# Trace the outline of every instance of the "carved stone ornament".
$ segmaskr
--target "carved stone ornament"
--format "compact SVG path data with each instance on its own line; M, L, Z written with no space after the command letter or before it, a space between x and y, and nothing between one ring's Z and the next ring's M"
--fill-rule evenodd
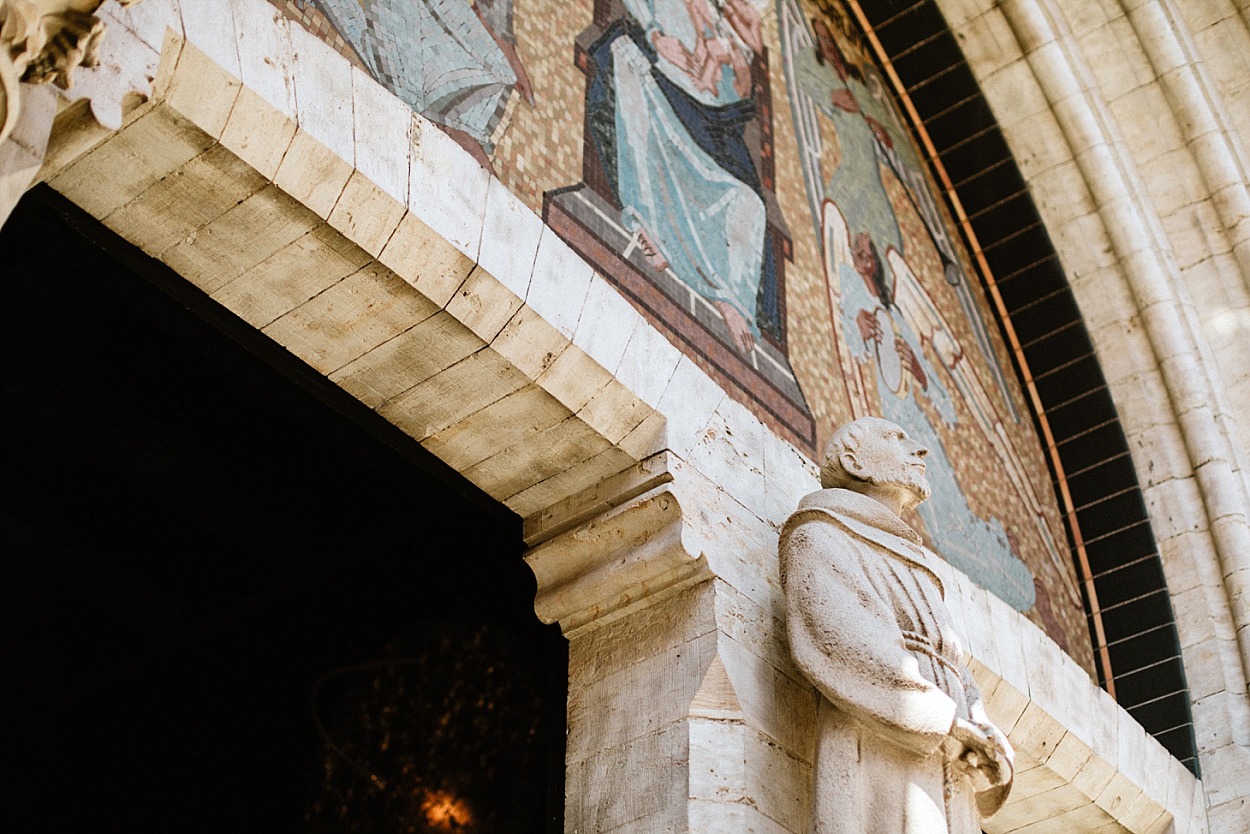
M671 471L674 465L671 455L664 451L605 481L595 489L569 499L548 510L536 523L527 523L526 540L535 545L524 558L538 581L535 610L542 622L559 622L567 637L591 625L603 625L625 615L645 601L711 578L706 558L702 554L708 537L697 520L684 512Z
M74 70L80 66L90 67L97 64L100 40L104 32L104 22L94 15L103 0L0 0L0 143L11 133L20 112L20 82L31 84L53 84L65 90L72 86ZM117 0L123 6L137 0Z
M973 834L1005 801L1012 781L1014 753L1006 737L987 717L945 602L939 559L899 515L929 497L923 448L891 421L863 417L837 430L828 445L821 473L822 489L804 497L783 528L779 546L790 648L796 664L821 693L816 744L812 833L827 834L873 831L907 834Z

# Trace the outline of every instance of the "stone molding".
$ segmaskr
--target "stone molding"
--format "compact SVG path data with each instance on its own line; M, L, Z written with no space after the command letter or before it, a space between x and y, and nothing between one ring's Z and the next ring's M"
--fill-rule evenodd
M661 453L612 479L586 500L578 497L542 515L549 535L528 552L525 559L537 579L536 613L546 623L558 622L568 637L585 627L604 625L628 614L636 606L652 602L690 585L712 578L703 552L701 538L678 498L669 467L671 454ZM603 487L619 486L624 490L618 495L603 495Z

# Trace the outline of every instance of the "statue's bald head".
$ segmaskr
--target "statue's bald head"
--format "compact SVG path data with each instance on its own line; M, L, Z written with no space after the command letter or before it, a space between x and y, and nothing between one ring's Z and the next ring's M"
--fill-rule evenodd
M853 455L858 451L865 432L873 428L873 423L886 422L879 418L865 417L843 425L836 430L827 442L820 472L820 481L823 488L841 488L854 489L855 485L865 479L849 472L842 463L843 453L848 452Z
M924 457L928 450L907 436L903 429L893 422L877 417L863 417L846 424L837 429L827 443L820 473L821 486L827 489L840 488L863 492L867 487L885 484L899 484L914 493L915 503L925 500L929 494L929 486L924 473Z

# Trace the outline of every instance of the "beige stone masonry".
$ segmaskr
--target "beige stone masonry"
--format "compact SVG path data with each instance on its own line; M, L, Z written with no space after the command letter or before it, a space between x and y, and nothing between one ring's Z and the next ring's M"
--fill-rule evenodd
M113 18L160 61L152 98L126 113L120 132L105 136L66 116L43 176L58 189L440 455L523 518L543 618L561 623L570 638L566 830L589 832L721 831L804 832L808 815L815 695L788 660L776 563L777 527L815 483L815 465L728 397L461 148L262 0L149 0ZM962 577L951 575L962 631L969 636L991 713L1021 751L1020 789L994 830L1203 831L1206 808L1200 786L1027 621ZM1205 601L1244 579L1222 572L1219 539L1206 533L1206 572L1191 584ZM1019 29L995 10L993 61L1009 74ZM1182 421L1180 454L1218 466L1219 444L1201 445ZM1208 518L1173 528L1170 579L1187 537L1213 528ZM1216 722L1232 697L1222 675L1206 694ZM1116 196L1092 192L1088 208L1116 206ZM1090 159L1073 157L1067 171L1087 178ZM1124 245L1104 217L1096 217L1112 247ZM1038 147L1034 171L1059 170ZM1047 108L1047 82L1028 74ZM1230 758L1224 743L1209 752L1213 763ZM1212 794L1228 806L1238 795L1218 787ZM1126 281L1134 305L1148 288ZM1237 504L1222 517L1235 526ZM1115 268L1095 258L1091 270Z
M648 405L597 360L603 355L619 369L628 355L634 379L653 379L653 362L677 360L640 335L636 311L607 303L602 281L507 192L491 188L486 174L464 152L317 40L298 35L265 4L236 3L229 21L250 21L231 50L217 28L201 47L170 30L162 35L162 65L153 98L130 113L122 130L93 143L60 140L65 148L42 173L52 185L441 455L490 493L526 516L634 463L657 449L665 428ZM507 218L517 241L533 240L533 263L506 259L491 245L488 258L506 281L476 264L488 203L492 216ZM594 288L596 311L609 305L615 318L579 329L584 301ZM457 184L437 206L424 190L434 173ZM237 76L212 56L239 67ZM604 333L624 331L614 345Z

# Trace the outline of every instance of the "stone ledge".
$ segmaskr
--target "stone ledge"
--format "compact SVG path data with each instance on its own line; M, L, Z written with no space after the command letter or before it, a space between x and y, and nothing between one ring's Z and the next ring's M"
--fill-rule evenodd
M1032 623L1003 603L975 587L968 578L952 568L944 582L962 610L957 618L974 656L970 665L990 716L1007 734L1018 753L1016 784L1005 808L983 826L988 833L1087 830L1127 831L1136 834L1197 834L1206 830L1205 809L1192 807L1189 800L1202 785L1127 713ZM995 652L986 652L983 636L992 634ZM1011 648L1004 645L1004 633L1019 633ZM1002 666L1005 647L1012 663Z
M589 625L602 626L629 613L644 600L650 604L664 595L711 578L706 559L675 493L666 482L659 485L537 546L524 557L537 579L536 613L545 623L559 622L567 636Z

